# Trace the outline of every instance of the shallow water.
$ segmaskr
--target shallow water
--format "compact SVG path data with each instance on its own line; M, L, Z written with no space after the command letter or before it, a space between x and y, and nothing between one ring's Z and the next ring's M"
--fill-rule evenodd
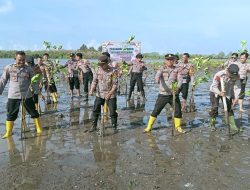
M44 130L41 136L35 136L33 122L27 114L26 120L32 131L25 134L26 140L21 140L20 119L16 120L13 135L10 139L0 139L0 189L198 189L250 189L250 180L249 112L245 112L241 119L236 107L235 113L237 125L243 125L244 132L228 138L228 132L223 122L223 113L221 108L219 117L216 125L217 129L214 133L207 127L208 113L210 104L208 94L208 84L203 84L195 91L195 99L197 111L192 113L183 113L183 126L189 132L182 135L171 136L171 130L172 124L170 111L163 110L157 119L151 134L142 134L143 130L153 109L158 93L157 85L151 83L152 75L147 81L146 92L147 100L144 104L136 95L133 100L128 103L125 96L118 96L119 131L114 135L108 119L103 121L106 127L104 137L100 137L95 133L86 133L91 126L91 114L94 97L90 97L89 103L83 102L81 98L70 99L67 91L68 85L64 83L57 84L60 96L57 106L50 105L46 108L45 104L41 101L42 115L41 120ZM0 134L4 133L7 97L5 92L0 98ZM246 100L245 109L249 110L249 104Z

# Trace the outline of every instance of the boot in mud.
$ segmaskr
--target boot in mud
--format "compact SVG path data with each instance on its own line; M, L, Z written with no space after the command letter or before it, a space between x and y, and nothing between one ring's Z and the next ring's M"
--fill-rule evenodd
M111 118L112 126L113 130L113 134L116 134L118 132L117 125L117 118Z
M97 115L93 114L92 125L91 129L88 131L91 132L97 131L97 124L99 115Z

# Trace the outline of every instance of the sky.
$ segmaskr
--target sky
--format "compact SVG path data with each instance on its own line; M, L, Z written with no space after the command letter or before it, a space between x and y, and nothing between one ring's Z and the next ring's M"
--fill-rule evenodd
M48 41L56 45L63 45L63 49L79 49L82 44L86 44L89 47L99 47L103 41L126 41L131 35L135 35L135 41L140 41L142 44L142 52L179 53L187 52L191 53L206 54L218 53L222 51L226 53L240 49L240 40L247 40L250 44L250 26L249 22L250 18L250 0L239 0L235 1L225 0L153 0L79 0L0 0L0 50L36 50L45 49L42 45L42 41Z

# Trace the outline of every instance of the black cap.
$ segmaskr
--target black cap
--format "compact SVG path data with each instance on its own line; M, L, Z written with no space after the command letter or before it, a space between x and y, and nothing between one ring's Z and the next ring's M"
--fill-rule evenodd
M81 53L76 53L76 56L82 58L83 56L83 54Z
M26 59L26 61L28 64L33 66L34 64L34 57L32 56L28 56L24 59Z
M69 53L71 54L68 56L73 57L76 55L74 53Z
M169 60L173 60L177 58L176 57L174 54L166 54L165 57L165 59Z
M139 52L136 56L136 58L143 58L143 55L140 53Z
M239 68L238 65L234 64L231 64L227 69L230 75L232 75L237 76L239 72Z
M109 57L110 59L110 53L108 52L103 52L102 55L105 55Z
M100 65L109 63L109 57L105 55L102 55L98 57L99 64L98 62L99 66Z

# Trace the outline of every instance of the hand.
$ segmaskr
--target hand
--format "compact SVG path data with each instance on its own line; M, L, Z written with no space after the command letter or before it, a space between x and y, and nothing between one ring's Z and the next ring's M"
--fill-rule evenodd
M221 90L220 95L222 97L226 96L225 95L225 92L222 92Z
M45 101L45 96L41 95L43 101Z
M109 93L105 96L105 100L109 100L112 95L113 94Z
M90 97L91 96L93 95L93 91L91 90L89 93Z

